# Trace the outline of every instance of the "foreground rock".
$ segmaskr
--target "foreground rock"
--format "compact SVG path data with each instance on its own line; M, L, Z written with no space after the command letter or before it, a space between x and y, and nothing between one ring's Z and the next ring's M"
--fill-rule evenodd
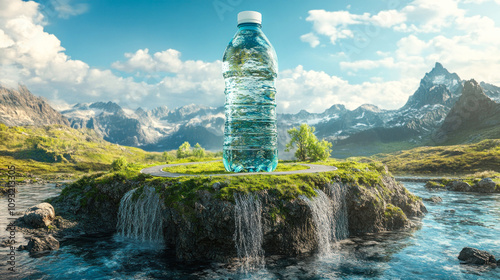
M462 261L467 264L484 265L491 265L496 267L497 263L497 262L494 256L488 252L487 251L479 250L475 248L468 247L464 247L460 253L458 257L458 259Z
M446 185L446 189L452 191L464 192L468 192L472 190L471 186L467 183L462 181L452 181Z
M484 178L480 180L479 179L469 180L477 182L472 185L468 183L461 180L454 180L450 181L449 179L431 180L426 183L425 186L428 189L445 189L450 191L465 192L493 193L500 193L500 185L498 184L490 178Z
M42 236L32 237L26 246L22 246L18 249L30 251L29 252L30 256L37 256L42 255L51 251L59 249L59 241L56 239L51 235L45 235L47 236Z
M490 178L485 178L483 179L473 186L473 191L484 193L491 193L495 191L496 187L496 183Z
M441 197L437 196L433 196L429 198L425 198L422 200L430 202L437 204L437 203L441 203L443 201Z
M49 226L55 217L55 213L54 209L52 205L48 203L41 203L27 209L23 218L24 222L28 225L34 228L38 228L45 227Z
M18 230L29 236L46 236L50 235L60 241L85 235L104 234L111 233L116 230L117 216L118 208L121 197L129 190L137 187L143 182L125 181L121 179L112 179L110 183L100 185L97 188L92 182L94 177L89 177L73 185L70 189L62 191L63 195L53 198L47 203L40 203L51 205L57 214L48 226L34 227L30 219L32 218L25 219L26 215L16 220L15 224ZM39 208L40 204L30 208ZM90 193L96 194L94 196L88 195ZM41 226L41 223L34 223Z

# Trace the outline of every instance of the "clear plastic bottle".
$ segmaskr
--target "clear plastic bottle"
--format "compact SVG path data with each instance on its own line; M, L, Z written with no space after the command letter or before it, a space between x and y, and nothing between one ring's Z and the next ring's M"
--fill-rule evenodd
M223 56L223 74L225 81L225 123L223 153L223 162L226 170L232 172L254 172L265 171L270 172L275 170L278 162L275 84L278 70L277 57L274 49L264 34L261 29L261 14L257 12L246 11L238 14L238 31L228 45Z

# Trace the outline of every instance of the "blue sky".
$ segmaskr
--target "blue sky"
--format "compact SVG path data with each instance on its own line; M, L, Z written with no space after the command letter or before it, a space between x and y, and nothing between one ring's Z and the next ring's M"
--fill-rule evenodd
M263 13L263 30L275 48L279 59L278 97L278 112L296 113L303 108L311 112L321 112L337 102L351 109L366 103L372 103L384 109L398 109L417 88L420 79L438 61L465 80L471 78L500 85L500 0L442 0L326 1L281 1L218 0L176 1L148 0L144 1L78 0L0 0L0 84L15 87L18 83L25 84L34 93L45 97L55 106L64 107L78 102L113 101L132 109L139 107L148 108L164 105L172 108L192 103L213 106L223 106L224 98L220 62L225 47L236 31L236 16L239 11L254 10Z

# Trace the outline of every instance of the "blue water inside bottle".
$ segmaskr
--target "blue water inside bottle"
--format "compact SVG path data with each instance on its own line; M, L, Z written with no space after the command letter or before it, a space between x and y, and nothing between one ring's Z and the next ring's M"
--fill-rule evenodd
M239 30L227 46L223 58L223 74L225 81L225 122L223 152L223 162L226 170L232 172L254 172L265 171L270 172L276 169L278 161L276 112L276 89L275 85L278 69L276 52L262 31L260 24L252 23L245 23L238 25Z

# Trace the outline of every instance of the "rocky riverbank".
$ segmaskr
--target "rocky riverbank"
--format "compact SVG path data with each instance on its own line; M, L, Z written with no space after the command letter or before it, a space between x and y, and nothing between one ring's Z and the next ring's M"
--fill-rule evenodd
M490 193L500 193L500 183L498 183L491 178L481 178L483 179L475 178L467 178L462 180L452 179L438 179L427 181L425 187L429 189L442 189L450 191L467 192Z
M222 177L203 177L183 180L171 179L154 179L149 176L141 175L131 178L118 174L99 174L81 179L65 188L59 196L49 201L55 208L55 218L48 225L36 228L26 223L26 217L18 220L18 227L35 236L51 234L59 240L85 234L95 234L116 231L117 215L121 198L130 190L138 188L134 199L140 199L142 186L154 187L162 201L163 234L166 245L175 249L178 259L187 261L202 260L224 261L237 257L235 237L237 211L234 194L241 193L251 193L254 198L258 200L261 213L257 215L262 225L262 248L265 254L272 254L292 256L313 253L320 249L320 237L311 204L321 192L327 195L327 204L344 203L349 236L353 236L384 231L409 228L415 225L411 218L424 216L426 209L421 200L408 191L382 168L373 170L356 168L344 169L317 175L275 176L251 176L247 178L229 179Z

